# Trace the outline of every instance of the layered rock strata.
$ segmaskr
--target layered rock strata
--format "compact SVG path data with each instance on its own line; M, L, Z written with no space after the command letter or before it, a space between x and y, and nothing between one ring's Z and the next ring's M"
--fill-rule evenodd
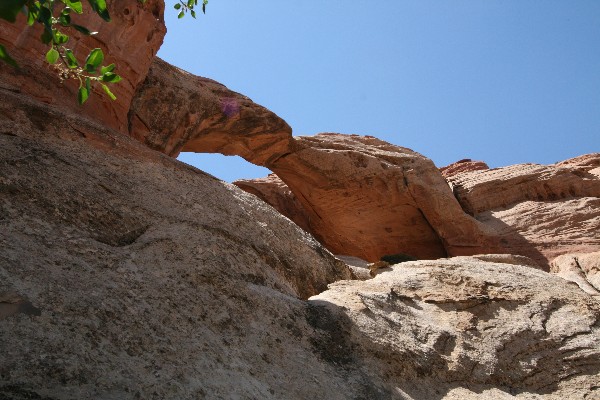
M574 285L568 285L560 278L534 268L518 265L483 261L465 256L446 260L406 262L381 271L374 279L363 281L344 281L330 285L329 290L309 300L330 312L332 318L347 321L342 330L337 333L338 359L361 359L388 382L389 398L410 399L525 399L595 398L599 395L600 365L600 303Z
M550 260L560 255L568 253L583 253L599 251L600 245L600 153L594 153L552 165L522 164L485 171L465 172L448 178L452 190L465 211L498 232L505 247L510 253L521 254L530 257L547 267Z

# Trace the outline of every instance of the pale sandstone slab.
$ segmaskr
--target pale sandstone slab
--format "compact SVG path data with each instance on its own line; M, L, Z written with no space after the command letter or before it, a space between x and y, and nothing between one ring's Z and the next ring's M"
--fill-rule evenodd
M466 256L445 260L406 262L391 267L370 280L336 282L325 292L309 300L352 322L352 328L344 333L352 343L359 343L360 355L371 369L385 375L392 391L402 399L461 399L516 398L527 399L594 398L600 377L600 303L576 286L567 284L563 279L528 266L488 262Z

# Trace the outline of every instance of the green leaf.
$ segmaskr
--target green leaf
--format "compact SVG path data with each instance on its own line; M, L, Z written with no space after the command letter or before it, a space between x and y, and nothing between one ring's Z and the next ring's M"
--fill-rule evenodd
M112 72L107 72L102 75L101 80L102 82L113 83L117 83L121 81L122 79L120 76Z
M196 18L196 14L194 10L191 10L190 12L191 16L195 19Z
M0 60L1 60L12 66L16 68L18 67L18 65L14 59L12 59L6 50L3 45L0 44Z
M66 49L65 52L65 57L68 67L72 69L79 67L79 64L76 58L73 53L71 49Z
M47 53L46 55L46 59L49 64L54 64L58 61L59 57L59 53L55 48L51 48Z
M57 30L54 30L53 33L53 40L55 44L60 45L66 44L69 40L69 36Z
M100 48L96 48L91 51L86 60L84 69L89 72L96 72L97 68L101 65L104 60L104 55L101 49Z
M87 28L83 26L75 24L71 24L71 28L72 27L83 34L88 36L97 34L99 32L92 32Z
M100 71L101 75L105 75L106 73L113 72L115 68L116 67L114 63L107 66L103 66Z
M181 4L179 3L177 3L174 5L174 9L178 10L181 9Z
M191 8L194 6L194 0L189 0L187 1L187 5L190 9Z
M62 0L62 2L79 14L82 14L83 10L82 4L80 0Z
M110 22L110 17L105 0L88 0L93 10L103 19L108 22Z
M58 19L58 23L63 26L66 27L70 26L71 22L71 18L70 15L66 14L61 14L59 18Z
M178 15L178 19L180 19L184 17L185 15L185 13L182 9Z
M102 87L103 89L106 93L113 101L117 99L115 95L111 92L107 85L103 84L102 83Z
M81 87L79 88L78 97L78 102L81 106L82 105L86 102L89 97L89 92L86 87Z
M16 22L16 17L23 7L26 4L27 0L0 0L0 18L8 21L12 23Z
M28 6L27 23L30 27L31 26L36 22L39 17L40 9L39 4L40 3L36 2Z
M46 4L45 6L41 6L40 9L38 17L38 21L43 24L46 28L51 29L52 29L52 19L53 17L52 12L48 7Z

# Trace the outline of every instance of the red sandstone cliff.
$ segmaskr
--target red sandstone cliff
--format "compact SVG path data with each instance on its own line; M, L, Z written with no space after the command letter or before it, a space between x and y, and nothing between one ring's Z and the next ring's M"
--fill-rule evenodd
M78 84L72 80L68 80L61 84L56 71L47 64L43 55L48 51L48 46L41 43L39 38L42 30L38 23L31 27L26 25L25 16L20 14L15 25L0 19L0 44L4 45L19 65L21 69L16 70L0 61L0 87L15 92L25 94L42 102L68 109L75 113L84 115L124 133L129 131L127 115L131 105L131 101L138 86L145 78L166 33L164 22L164 2L160 0L148 0L143 4L138 0L120 0L107 2L112 21L107 23L94 13L88 12L81 15L73 15L73 22L86 27L92 31L98 31L98 35L86 36L71 28L62 28L71 38L66 47L71 48L80 61L84 60L92 49L100 47L105 55L105 66L115 62L117 66L116 72L124 79L110 88L118 99L112 102L99 86L84 106L78 106L77 101ZM89 4L85 4L85 8L89 10Z

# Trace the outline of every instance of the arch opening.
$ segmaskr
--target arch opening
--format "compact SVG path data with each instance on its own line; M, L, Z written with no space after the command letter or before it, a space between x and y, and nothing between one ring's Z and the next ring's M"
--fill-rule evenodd
M250 179L266 177L272 172L267 168L253 164L238 156L228 156L217 153L209 153L181 152L177 158L180 161L195 167L216 177L224 181L231 183L236 180L241 179Z

